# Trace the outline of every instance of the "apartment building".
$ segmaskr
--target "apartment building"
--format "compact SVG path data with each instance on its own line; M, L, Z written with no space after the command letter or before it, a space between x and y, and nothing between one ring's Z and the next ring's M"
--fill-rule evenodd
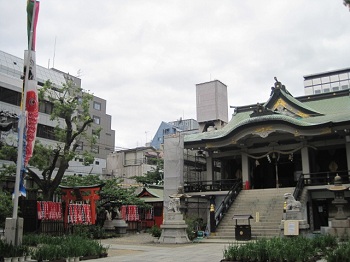
M319 94L333 92L342 90L349 89L350 83L350 68L344 68L346 69L341 69L320 73L313 74L304 76L304 91L305 95Z
M79 145L78 149L80 152L87 151L91 152L95 158L94 164L90 166L86 167L82 165L83 160L78 157L71 163L67 173L81 175L88 173L102 174L102 169L106 167L106 163L107 155L114 151L115 141L115 132L111 127L111 116L106 113L106 100L98 97L94 96L90 105L90 113L94 121L88 129L87 134L96 136L97 143L92 145L87 141L83 139L78 141ZM21 95L23 83L22 77L23 75L23 59L0 50L0 112L5 112L11 115L19 115L20 111ZM58 123L50 120L50 114L52 110L52 104L46 101L40 104L39 113L39 120L37 130L37 138L41 143L49 145L56 143L52 130ZM66 80L68 78L74 82L77 87L81 87L81 79L55 69L48 69L38 65L36 69L37 74L38 88L44 84L49 79L52 83L53 87L59 89ZM11 144L16 145L17 141L17 127L15 124L12 129L8 131L0 133L0 140ZM102 129L99 134L95 131Z

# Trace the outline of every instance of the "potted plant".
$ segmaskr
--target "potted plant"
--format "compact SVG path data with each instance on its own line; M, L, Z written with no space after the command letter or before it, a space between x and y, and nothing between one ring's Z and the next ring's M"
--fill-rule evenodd
M2 255L4 259L4 261L6 261L10 262L12 257L16 256L15 255L15 246L11 244L13 243L2 242Z

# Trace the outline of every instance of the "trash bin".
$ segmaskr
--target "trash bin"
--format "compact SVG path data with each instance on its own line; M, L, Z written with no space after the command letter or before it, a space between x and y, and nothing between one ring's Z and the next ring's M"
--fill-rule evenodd
M254 218L250 215L234 215L232 219L236 221L235 228L235 239L238 240L251 240L251 230L250 219L252 219ZM239 224L238 222L239 220Z

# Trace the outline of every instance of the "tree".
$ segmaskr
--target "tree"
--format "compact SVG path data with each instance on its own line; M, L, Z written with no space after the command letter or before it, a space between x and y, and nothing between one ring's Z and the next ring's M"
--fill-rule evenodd
M151 171L148 171L145 175L141 176L134 176L130 178L137 180L135 181L138 183L140 183L144 185L149 185L153 184L158 185L162 185L164 181L163 182L164 174L164 170L163 172L164 167L164 163L163 159L156 158L156 168L152 167Z
M0 228L4 228L6 217L10 217L12 214L13 207L12 203L11 194L4 192L0 191Z
M350 11L350 0L343 0L343 4L349 8Z
M84 138L93 145L96 141L96 136L87 136L86 131L88 127L93 121L89 113L90 102L94 96L75 86L73 81L69 80L59 89L55 88L51 82L47 81L43 87L39 91L39 97L40 103L48 103L52 105L52 111L50 115L50 120L57 123L56 128L49 130L47 135L57 141L49 147L37 142L36 141L34 149L33 156L30 161L27 169L28 174L42 191L44 200L51 200L54 193L61 181L69 165L69 161L75 158L77 154L78 143L80 139ZM2 146L0 150L0 156L13 156L16 148L7 146ZM84 165L92 164L93 158L86 150L83 154L84 158ZM40 176L34 171L32 167L38 168L41 172ZM14 162L18 159L12 159Z

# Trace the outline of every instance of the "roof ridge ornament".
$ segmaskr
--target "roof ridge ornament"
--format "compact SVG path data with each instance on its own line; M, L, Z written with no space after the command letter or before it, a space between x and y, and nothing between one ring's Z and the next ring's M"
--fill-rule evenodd
M250 117L262 116L266 115L270 115L274 114L274 112L264 106L263 104L257 103L256 108L254 109L252 114L250 114Z
M282 90L288 94L290 95L290 94L287 90L285 86L286 85L284 85L279 81L278 81L277 77L274 77L275 83L274 82L274 87L271 87L271 91L270 96L272 96L274 94L275 90Z

